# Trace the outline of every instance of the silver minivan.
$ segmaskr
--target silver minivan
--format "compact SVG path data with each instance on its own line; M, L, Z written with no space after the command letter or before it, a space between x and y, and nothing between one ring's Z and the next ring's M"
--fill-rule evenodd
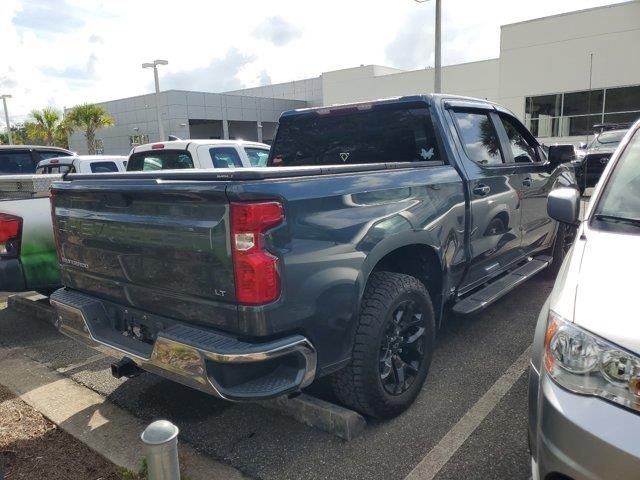
M569 226L578 226L575 240L562 265L552 292L540 313L534 340L529 383L529 435L533 480L590 479L640 479L640 307L639 285L640 275L640 121L634 125L616 151L596 188L583 221L579 223L580 198L577 190L564 188L550 193L547 206L550 216Z

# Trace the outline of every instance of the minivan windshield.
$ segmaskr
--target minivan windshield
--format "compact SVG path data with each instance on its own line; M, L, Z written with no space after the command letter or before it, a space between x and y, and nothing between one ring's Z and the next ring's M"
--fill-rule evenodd
M594 212L594 219L607 223L628 224L640 226L640 130L636 130L632 138L622 154L606 184Z

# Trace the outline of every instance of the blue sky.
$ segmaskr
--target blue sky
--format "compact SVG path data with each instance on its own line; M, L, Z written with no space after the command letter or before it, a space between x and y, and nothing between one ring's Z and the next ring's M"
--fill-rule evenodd
M153 88L152 71L141 69L141 63L161 57L170 61L161 71L161 87L213 91L221 91L317 76L323 71L374 63L408 69L422 68L433 64L433 34L434 2L418 3L412 0L338 0L310 1L288 0L257 1L184 0L178 2L107 0L3 0L0 21L0 43L4 52L0 64L0 93L12 94L9 111L14 122L22 120L31 109L49 105L61 108L87 101L92 102L146 93ZM451 64L497 57L499 53L500 25L585 8L614 3L610 0L537 0L531 3L517 0L443 0L443 64Z

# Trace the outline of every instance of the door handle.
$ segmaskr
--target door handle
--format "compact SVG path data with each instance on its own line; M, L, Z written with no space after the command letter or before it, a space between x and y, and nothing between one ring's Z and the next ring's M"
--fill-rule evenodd
M483 184L479 184L474 187L473 192L475 195L480 196L485 196L489 194L491 190L489 186Z
M531 177L527 177L522 181L522 185L526 187L531 187L532 185L532 179Z

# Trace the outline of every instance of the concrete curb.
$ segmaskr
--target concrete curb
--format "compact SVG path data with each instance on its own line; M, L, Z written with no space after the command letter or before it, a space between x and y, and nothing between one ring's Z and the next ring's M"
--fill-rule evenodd
M17 396L53 422L66 432L78 439L116 465L135 472L142 466L143 446L139 436L147 425L136 417L111 403L97 393L23 355L19 349L0 348L0 383L5 386ZM181 457L181 465L185 476L192 480L202 480L221 479L240 480L248 478L232 467L215 461L209 457L199 453L187 444L181 442L179 446Z
M49 305L47 297L34 292L29 292L12 295L8 297L7 306L20 312L29 314L39 319L50 323L54 323L56 319L55 311Z
M305 394L301 394L293 398L281 397L257 403L264 407L281 413L309 426L317 428L349 441L357 437L366 428L366 421L364 417L356 412L332 403Z
M349 441L357 437L366 427L366 420L362 415L347 408L304 394L292 398L282 397L256 403L263 407L294 419L309 426L319 429L343 439ZM26 314L35 316L39 319L54 323L56 318L53 308L42 300L47 297L32 293L9 296L8 306Z

